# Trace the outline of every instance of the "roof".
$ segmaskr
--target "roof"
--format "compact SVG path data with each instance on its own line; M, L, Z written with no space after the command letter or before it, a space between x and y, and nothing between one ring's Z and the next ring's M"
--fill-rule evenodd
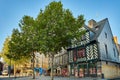
M108 20L108 18L106 18L98 22L96 22L96 24L92 27L94 28L90 28L86 25L83 26L90 31L91 31L95 34L93 38L92 37L91 41L96 40L97 40L98 37L103 29L105 24ZM96 29L97 28L99 29Z

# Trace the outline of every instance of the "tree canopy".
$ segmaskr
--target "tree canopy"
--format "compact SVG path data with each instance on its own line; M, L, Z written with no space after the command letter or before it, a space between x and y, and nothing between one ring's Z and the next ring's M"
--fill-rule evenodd
M9 53L8 42L9 44L10 38L11 37L7 37L3 45L2 52L1 53L1 57L5 60L3 61L9 64L10 64L10 62L9 57L8 59L6 55L10 54Z
M47 6L46 7L44 11L41 10L41 11L36 20L39 26L41 26L40 29L43 32L39 35L42 35L42 43L44 44L41 44L42 50L46 50L44 51L49 52L53 54L53 55L60 51L62 46L63 47L66 48L71 45L71 40L75 38L78 39L80 39L81 33L84 33L78 30L83 26L85 20L84 19L83 15L78 16L78 18L74 18L74 17L69 9L64 9L62 3L60 2L52 2Z
M71 45L71 40L75 39L79 40L81 35L85 31L80 31L80 29L83 25L85 20L84 19L83 15L81 15L76 18L72 15L72 12L68 9L64 9L62 4L61 2L57 2L53 1L47 6L46 6L45 10L41 10L36 19L33 19L33 17L27 16L27 15L22 18L19 24L20 30L16 29L14 29L11 37L10 46L10 50L13 54L22 56L31 56L31 52L36 51L41 51L45 53L48 52L54 55L55 54L60 51L62 47L65 48L66 48Z

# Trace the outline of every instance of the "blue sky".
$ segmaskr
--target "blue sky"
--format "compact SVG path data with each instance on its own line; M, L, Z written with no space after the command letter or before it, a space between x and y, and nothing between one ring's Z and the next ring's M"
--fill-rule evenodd
M119 6L120 4L120 0L61 0L62 3L64 8L69 9L70 9L75 17L76 17L81 14L83 14L86 20L86 24L88 20L93 19L97 21L101 20L108 17L110 25L113 33L113 35L118 36L119 43L120 41L120 10ZM60 1L58 0L0 0L0 51L2 50L3 44L5 40L6 37L11 35L13 28L18 28L18 24L20 20L24 15L28 15L34 17L35 19L41 9L43 9L44 11L45 6L49 4L52 1Z

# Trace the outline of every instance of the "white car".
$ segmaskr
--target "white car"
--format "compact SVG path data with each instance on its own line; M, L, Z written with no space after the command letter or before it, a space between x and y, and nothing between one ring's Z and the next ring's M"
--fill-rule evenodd
M8 74L8 70L3 70L2 74L3 76L7 76Z

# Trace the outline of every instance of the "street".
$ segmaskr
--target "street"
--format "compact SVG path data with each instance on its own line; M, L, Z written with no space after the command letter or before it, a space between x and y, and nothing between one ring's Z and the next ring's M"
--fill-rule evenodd
M50 76L36 76L36 78L34 79L32 79L32 76L28 77L16 77L18 78L10 77L12 78L6 77L0 77L0 80L46 80L50 80ZM85 78L81 78L69 77L54 77L54 80L107 80L107 79L93 78L89 77ZM118 80L120 79L115 79Z
M9 76L4 76L0 75L0 80L51 80L50 76L46 76L40 75L42 76L36 76L36 78L34 79L32 79L32 76L18 76L15 78L12 74L9 79ZM104 79L92 77L81 78L71 77L60 77L56 76L55 75L54 80L120 80L120 77L111 79Z

